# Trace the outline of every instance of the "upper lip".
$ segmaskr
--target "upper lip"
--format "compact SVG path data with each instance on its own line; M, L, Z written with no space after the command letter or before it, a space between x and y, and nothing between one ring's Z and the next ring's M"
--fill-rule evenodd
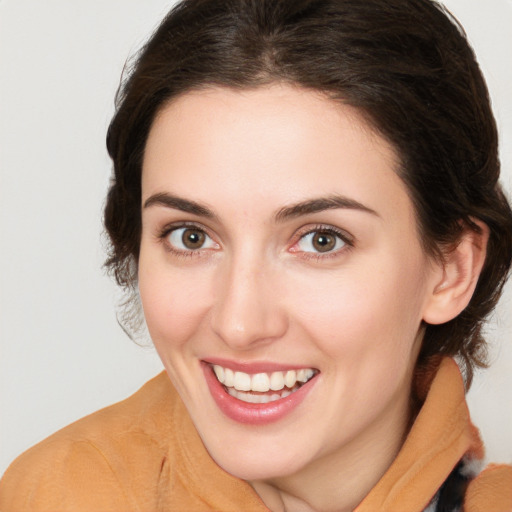
M250 374L262 373L279 371L296 370L310 368L316 369L315 368L306 364L301 365L266 361L240 361L214 357L210 358L206 358L202 360L204 363L212 365L218 365L230 369L234 371L238 371Z

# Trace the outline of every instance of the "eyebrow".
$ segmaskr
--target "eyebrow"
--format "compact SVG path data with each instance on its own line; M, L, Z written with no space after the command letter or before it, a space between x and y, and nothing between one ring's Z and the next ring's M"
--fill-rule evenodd
M318 213L327 210L340 208L357 210L374 215L379 217L379 214L374 210L353 199L338 195L310 199L292 205L281 208L275 215L276 222L281 222L304 215ZM144 203L144 208L148 208L156 205L174 209L211 219L217 218L214 212L207 207L196 202L166 193L158 193L149 197Z
M166 193L158 193L149 197L144 203L144 208L148 208L157 205L174 209L212 219L216 217L212 210L194 201L182 198Z
M333 195L331 196L311 199L289 206L287 206L279 210L276 215L276 221L280 222L301 216L321 212L327 210L340 208L357 210L380 217L378 213L374 210L353 199L338 195Z

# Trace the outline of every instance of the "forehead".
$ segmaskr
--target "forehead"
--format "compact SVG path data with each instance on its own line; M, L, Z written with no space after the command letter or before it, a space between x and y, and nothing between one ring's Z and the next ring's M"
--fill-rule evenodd
M243 91L219 88L190 92L179 97L164 107L156 118L150 131L144 156L142 181L143 199L153 194L167 192L188 197L206 204L229 202L238 207L242 201L247 206L264 198L266 203L273 201L276 208L308 197L341 194L361 202L380 202L387 195L393 203L402 202L409 208L407 193L403 183L397 175L398 159L392 147L369 126L355 108L329 99L319 93L284 85L275 85Z

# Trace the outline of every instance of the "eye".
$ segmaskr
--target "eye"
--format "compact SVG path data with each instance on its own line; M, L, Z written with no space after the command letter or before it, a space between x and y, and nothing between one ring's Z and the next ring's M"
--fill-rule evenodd
M201 229L194 227L181 227L173 229L168 235L167 239L170 246L174 249L181 251L195 251L201 249L217 248L217 244Z
M341 235L332 230L326 229L322 229L309 232L302 236L298 242L297 245L298 250L308 253L314 252L317 253L326 253L335 251L343 248L347 243L342 237Z

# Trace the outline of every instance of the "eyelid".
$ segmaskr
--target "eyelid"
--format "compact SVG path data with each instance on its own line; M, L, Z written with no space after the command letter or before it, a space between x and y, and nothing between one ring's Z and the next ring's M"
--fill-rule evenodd
M355 237L346 231L330 224L316 224L312 225L307 225L297 230L293 237L293 241L288 250L293 253L299 253L305 258L310 258L323 259L337 256L351 249L354 245L355 241ZM217 246L214 250L221 247L216 236L205 226L198 222L192 221L174 221L167 224L157 231L157 235L158 241L163 243L167 251L182 256L199 256L205 251L211 251L212 248L199 249L195 250L181 250L171 246L167 241L169 234L174 230L186 228L194 228L204 232ZM343 247L333 251L323 253L302 251L296 247L299 241L309 234L316 232L325 232L330 233L340 238L345 244Z
M157 238L164 246L166 250L176 255L185 256L198 256L207 251L215 250L221 246L217 241L215 236L212 235L209 229L200 223L191 221L173 221L157 231ZM210 238L217 247L213 248L200 248L193 250L180 249L171 245L168 240L170 234L174 231L181 229L186 229L189 228L204 232L207 237Z
M318 224L314 225L310 225L300 228L295 234L293 243L289 250L294 253L301 253L303 257L310 258L312 257L318 259L334 257L344 252L349 250L354 246L355 238L345 230L342 229L329 224ZM302 251L296 247L301 240L308 235L317 232L326 232L338 237L346 244L343 247L336 250L323 253L319 252L310 252Z

